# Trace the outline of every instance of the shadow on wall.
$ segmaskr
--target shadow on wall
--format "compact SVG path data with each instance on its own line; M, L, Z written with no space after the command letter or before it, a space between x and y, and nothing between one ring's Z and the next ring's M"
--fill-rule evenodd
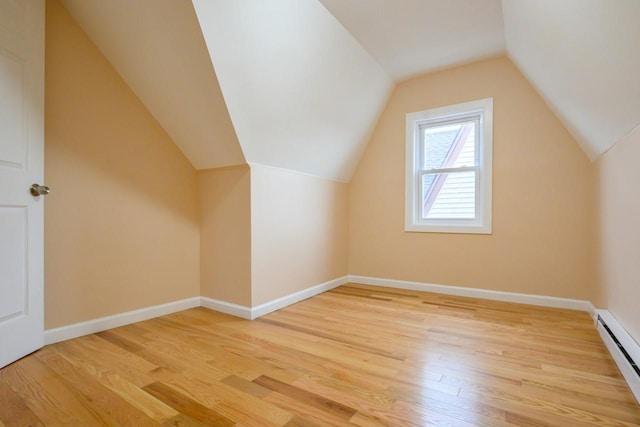
M640 172L636 161L640 158L640 125L607 152L600 156L595 163L597 196L595 209L597 221L595 230L597 254L596 306L608 309L638 343L640 340L640 313L637 302L640 301L640 264L639 260L640 246L640 196L637 185L640 180Z
M46 60L46 108L47 158L64 159L59 163L47 163L48 178L56 180L74 172L82 179L64 183L63 191L71 191L89 204L105 195L109 190L137 193L135 197L147 198L152 203L159 204L192 222L197 222L192 204L197 190L191 186L195 180L195 171L172 141L113 68L66 12L57 2L48 1L47 7ZM57 183L49 181L52 187Z
M197 177L194 169L116 72L58 2L49 0L46 4L45 107L45 180L53 190L45 205L45 325L50 328L199 295L199 230L197 206Z

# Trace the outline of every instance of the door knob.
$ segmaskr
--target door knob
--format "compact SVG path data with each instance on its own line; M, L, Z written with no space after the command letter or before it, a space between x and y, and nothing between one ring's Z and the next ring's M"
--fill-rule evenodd
M41 185L35 183L31 185L29 189L32 196L36 197L49 194L52 191L49 187Z

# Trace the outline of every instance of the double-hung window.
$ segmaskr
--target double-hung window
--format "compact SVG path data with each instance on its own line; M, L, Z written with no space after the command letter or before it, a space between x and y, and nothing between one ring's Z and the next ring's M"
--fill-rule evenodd
M493 99L489 98L476 101L406 114L406 185L405 230L412 231L491 234L492 156L492 143Z

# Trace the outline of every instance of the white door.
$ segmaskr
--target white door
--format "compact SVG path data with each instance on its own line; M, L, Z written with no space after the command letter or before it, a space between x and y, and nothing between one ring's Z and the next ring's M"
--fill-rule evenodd
M0 0L0 368L43 346L44 336L43 305L43 196L35 197L30 194L29 187L35 183L42 184L44 167L44 0Z

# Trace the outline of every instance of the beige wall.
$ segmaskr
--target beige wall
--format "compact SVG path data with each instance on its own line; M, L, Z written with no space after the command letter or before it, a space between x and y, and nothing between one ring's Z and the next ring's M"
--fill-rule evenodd
M590 164L576 143L519 72L507 58L497 58L416 78L397 86L382 116L350 186L349 211L350 219L349 274L505 291L591 300L593 286L592 221L593 185ZM493 208L493 235L477 235L404 232L405 113L480 99L494 97Z
M256 306L347 274L348 241L347 184L322 179L287 170L251 165L252 282L252 305Z
M200 207L200 251L201 295L206 297L251 307L251 189L250 170L247 164L243 166L221 168L198 172L198 180Z
M637 223L640 207L632 185L640 178L631 160L640 156L640 130L626 139L591 166L572 138L507 58L493 59L416 78L397 86L380 120L350 185L281 169L252 165L196 172L107 61L55 0L47 0L46 67L46 183L55 190L47 199L45 213L45 327L51 328L198 295L253 307L348 274L593 300L597 305L611 310L638 339L640 320L632 302L639 299L637 283L640 273L635 257L640 240ZM404 232L404 187L405 113L493 96L494 100L494 187L492 236Z
M640 157L640 127L639 127L597 160L595 164L597 181L598 259L599 272L597 285L596 306L608 309L636 340L640 343L640 312L639 308L640 294L640 192L639 188L640 178L640 169L637 164Z
M199 243L196 172L136 97L57 1L46 0L45 179L54 192L45 199L45 307L46 329L199 295Z

